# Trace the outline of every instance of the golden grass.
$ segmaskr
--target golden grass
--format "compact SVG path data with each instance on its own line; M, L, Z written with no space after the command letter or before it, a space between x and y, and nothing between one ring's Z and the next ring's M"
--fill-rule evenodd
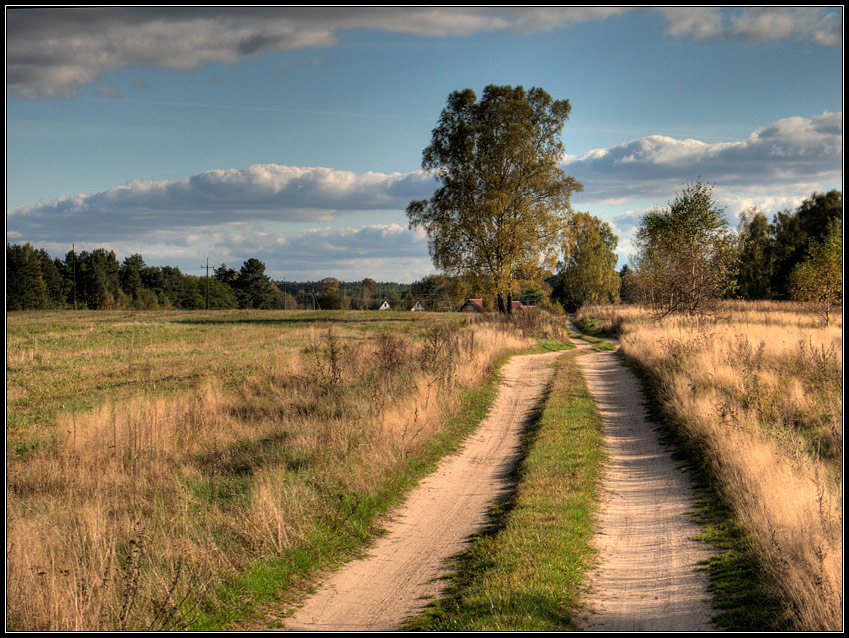
M843 456L842 369L842 317L826 328L819 317L798 304L728 302L713 316L697 318L674 316L656 322L647 311L633 307L582 308L581 315L600 319L604 326L618 330L624 355L652 374L667 410L702 446L744 526L746 526L787 601L788 616L799 630L838 630L842 628L842 460Z
M360 499L376 493L440 432L446 415L457 408L459 390L480 384L501 354L528 348L531 342L515 330L444 315L388 320L369 313L332 315L340 321L320 325L293 321L297 313L202 315L210 321L185 323L199 314L110 315L89 313L66 322L67 331L50 327L64 315L20 315L10 321L7 364L10 423L7 457L7 624L17 630L178 629L190 605L216 584L305 541L322 520L344 520Z

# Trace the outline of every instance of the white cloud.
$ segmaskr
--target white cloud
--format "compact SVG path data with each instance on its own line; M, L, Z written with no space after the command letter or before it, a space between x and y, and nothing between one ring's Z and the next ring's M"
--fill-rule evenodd
M569 157L563 164L564 169L584 183L584 192L576 197L576 201L589 202L618 201L662 197L666 200L685 183L700 179L733 191L756 191L762 193L796 192L811 185L839 181L842 176L842 114L825 113L812 118L793 117L780 120L752 133L747 139L738 142L706 143L692 139L678 139L658 135L642 138L608 148L592 150L578 157Z
M345 215L367 211L403 210L411 200L431 196L435 182L422 172L386 174L371 172L358 174L321 167L295 167L265 164L241 169L212 170L178 181L139 180L98 193L59 197L51 202L22 207L10 212L6 220L10 229L51 239L66 236L71 231L106 240L166 229L188 230L220 224L228 225L255 221L325 223Z
M668 22L667 33L676 36L687 36L697 40L728 39L754 44L776 40L811 40L824 46L842 46L842 10L835 7L754 7L730 9L723 11L716 7L673 7L662 10Z

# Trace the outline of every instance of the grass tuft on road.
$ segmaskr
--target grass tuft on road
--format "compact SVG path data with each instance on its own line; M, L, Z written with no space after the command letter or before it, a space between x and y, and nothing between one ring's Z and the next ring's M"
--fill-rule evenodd
M601 464L604 455L602 447L602 425L573 354L559 357L549 394L523 441L523 458L517 470L517 488L513 494L497 503L492 509L490 525L476 536L470 549L457 559L447 596L433 603L425 613L408 621L407 629L434 631L530 631L575 629L575 616L585 575L594 562L595 554L591 546Z

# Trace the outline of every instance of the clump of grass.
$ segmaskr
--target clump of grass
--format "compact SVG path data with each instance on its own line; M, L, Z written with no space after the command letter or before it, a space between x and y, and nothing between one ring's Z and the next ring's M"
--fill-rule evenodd
M836 630L842 627L842 320L825 329L819 320L797 304L762 303L746 304L736 302L720 306L714 315L698 317L669 317L657 322L641 308L624 308L619 333L623 353L647 374L665 411L708 461L761 566L783 598L788 625L798 630ZM608 325L619 310L615 307L582 309L581 315L595 318L598 326Z
M432 604L426 613L409 621L408 628L432 631L530 631L575 629L574 614L580 595L584 575L595 559L591 542L602 451L602 426L574 358L567 355L559 359L549 395L523 441L523 458L518 469L516 492L493 507L490 526L476 537L471 548L458 558L448 595Z

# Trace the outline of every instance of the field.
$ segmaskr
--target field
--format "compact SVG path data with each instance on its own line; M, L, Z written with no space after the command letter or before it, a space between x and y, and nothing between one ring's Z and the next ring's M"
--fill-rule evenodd
M711 316L654 318L648 310L622 306L582 308L577 317L578 325L598 333L618 334L624 356L647 374L668 418L697 446L714 473L740 524L747 532L761 563L784 602L786 625L798 630L837 630L842 628L842 462L843 456L842 317L824 327L822 318L800 305L762 302L728 303Z
M221 311L217 312L12 313L7 318L7 624L14 630L209 629L250 617L253 609L303 583L303 576L350 554L373 532L374 518L400 498L404 489L473 427L491 396L494 367L508 353L527 350L542 340L563 338L561 330L536 316L520 324L457 315L424 313Z

